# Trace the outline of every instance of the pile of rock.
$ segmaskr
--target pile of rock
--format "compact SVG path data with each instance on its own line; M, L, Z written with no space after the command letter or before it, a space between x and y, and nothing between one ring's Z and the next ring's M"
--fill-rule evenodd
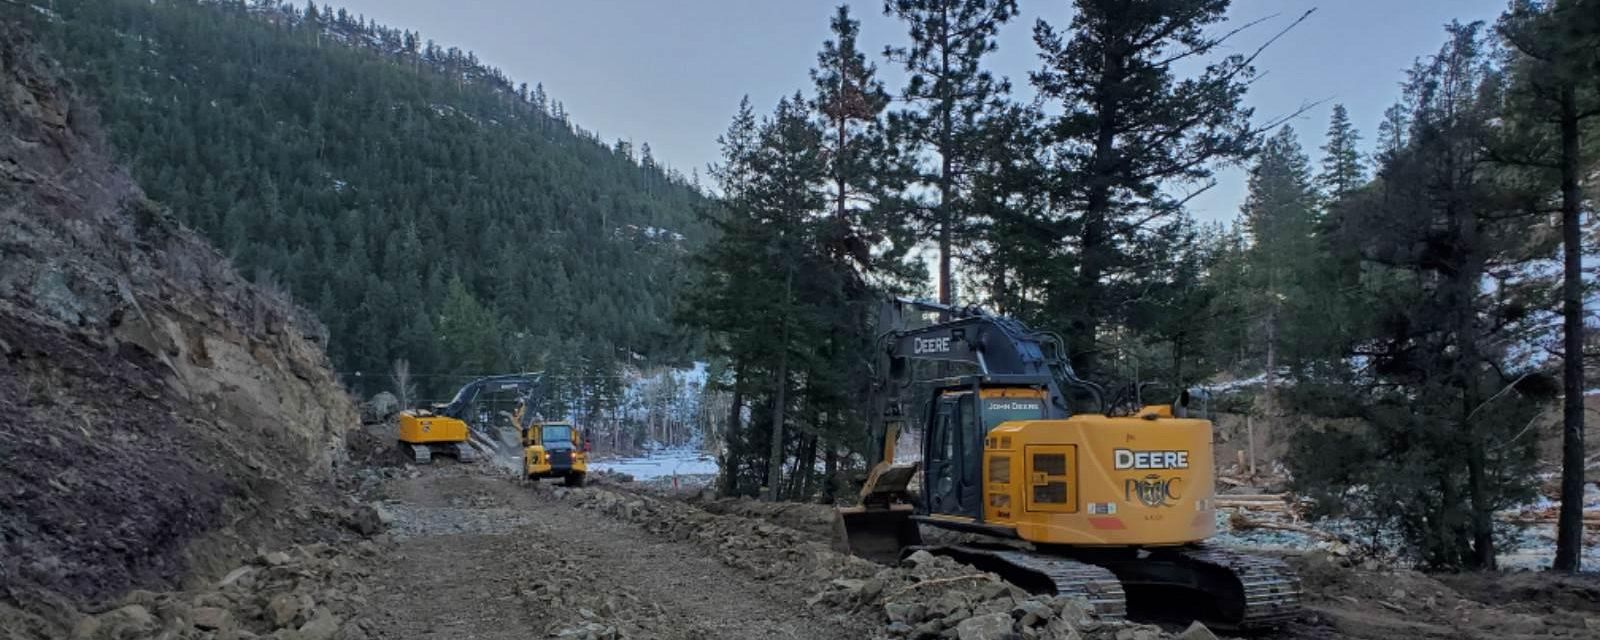
M1087 602L1069 597L1031 595L991 574L924 552L915 553L900 566L884 566L832 550L814 535L753 518L712 514L675 500L594 488L555 491L560 498L636 524L663 537L696 543L724 563L769 580L814 593L807 603L851 616L871 611L882 620L884 636L895 638L957 638L961 640L1054 639L1156 640L1171 637L1158 627L1094 618ZM1188 640L1202 640L1210 635L1201 625L1180 636Z
M626 484L635 482L635 477L628 473L604 469L599 469L588 474L587 481L592 484Z
M810 600L813 606L824 605L854 610L871 609L881 610L888 635L897 638L958 638L962 640L980 640L1098 638L1121 640L1152 640L1169 637L1158 627L1095 618L1090 604L1077 597L1032 595L990 573L979 571L950 559L920 551L907 558L901 566L883 567L868 579L834 579Z
M197 589L164 593L133 591L108 611L79 619L71 636L77 640L90 640L153 637L202 640L242 640L265 637L283 640L364 640L369 634L363 622L347 622L367 606L366 573L358 568L360 558L350 558L333 546L316 544L262 554L251 563L230 571L221 580ZM380 547L366 540L355 546L355 554L376 557Z
M402 408L398 399L395 395L387 391L383 391L376 394L360 407L361 419L363 424L384 424L392 421Z

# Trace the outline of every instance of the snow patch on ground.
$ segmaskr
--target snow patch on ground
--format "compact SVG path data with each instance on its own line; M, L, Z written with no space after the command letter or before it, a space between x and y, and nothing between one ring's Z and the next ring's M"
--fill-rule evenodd
M715 475L720 471L715 457L695 447L685 446L655 449L640 457L618 458L592 461L590 465L591 469L598 472L626 473L641 481L645 481L676 476L705 475Z
M1294 551L1322 550L1341 555L1349 552L1351 546L1374 546L1392 551L1403 547L1403 542L1395 532L1378 532L1376 541L1371 530L1350 519L1332 518L1301 522L1280 522L1331 535L1314 535L1308 532L1258 528L1234 530L1230 517L1240 509L1220 508L1216 511L1217 533L1213 541L1224 546L1261 550ZM1555 544L1555 526L1547 522L1523 523L1508 521L1516 514L1553 510L1555 503L1543 498L1529 505L1502 513L1503 517L1497 527L1511 535L1511 545L1499 549L1498 562L1502 569L1544 570L1553 564ZM1600 540L1587 538L1582 554L1585 571L1600 571ZM1591 487L1585 502L1585 510L1590 513L1600 510L1600 492ZM1284 517L1246 511L1248 518L1268 522L1283 521Z

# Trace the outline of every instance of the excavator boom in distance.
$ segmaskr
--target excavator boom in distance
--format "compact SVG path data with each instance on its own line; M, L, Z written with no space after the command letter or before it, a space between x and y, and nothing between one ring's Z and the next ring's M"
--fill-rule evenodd
M429 463L434 453L447 454L462 462L474 462L478 456L472 448L470 422L473 411L483 393L515 392L523 396L539 384L540 375L527 373L483 377L472 381L460 388L449 404L432 409L406 409L398 415L398 439L401 449L410 455L411 460L418 464Z

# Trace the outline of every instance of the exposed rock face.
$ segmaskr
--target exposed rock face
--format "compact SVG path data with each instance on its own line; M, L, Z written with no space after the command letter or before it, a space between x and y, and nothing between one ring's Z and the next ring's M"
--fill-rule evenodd
M274 538L289 539L327 509L318 506L344 453L344 431L358 423L358 413L334 380L320 345L323 329L282 295L250 285L215 251L148 200L103 149L88 110L76 103L11 24L0 26L0 91L0 416L0 486L6 494L0 512L0 622L10 606L42 614L112 598L134 587L172 585L191 572L210 573L230 568L253 545Z

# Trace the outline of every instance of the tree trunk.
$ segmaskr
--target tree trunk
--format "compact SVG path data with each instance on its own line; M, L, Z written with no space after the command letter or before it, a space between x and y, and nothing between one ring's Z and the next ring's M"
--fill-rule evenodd
M1574 86L1569 81L1561 90L1561 151L1562 225L1564 262L1563 293L1564 354L1563 359L1563 452L1560 511L1558 515L1557 546L1553 570L1575 572L1580 569L1583 527L1582 510L1585 479L1584 414L1583 326L1582 267L1580 239L1580 211L1581 195L1577 176L1580 153L1579 126Z
M1269 416L1276 415L1277 387L1277 358L1278 326L1279 322L1277 296L1275 292L1275 287L1269 287L1269 294L1272 298L1269 302L1266 330L1265 377L1265 387L1263 395L1264 413Z
M769 457L767 486L767 500L777 501L781 490L782 468L784 460L784 442L783 437L789 357L789 328L786 317L781 321L779 366L777 371L771 430L771 444ZM792 270L786 274L784 301L787 307L792 291L792 279L793 275Z
M1123 80L1123 62L1111 46L1106 46L1102 55L1102 75L1092 99L1093 107L1098 116L1098 126L1094 142L1084 210L1081 218L1080 261L1077 283L1080 308L1073 314L1072 333L1068 338L1072 346L1069 357L1077 375L1086 378L1094 375L1097 357L1096 336L1103 312L1101 279L1107 267L1104 256L1109 238L1108 219L1111 206L1111 177L1115 174L1116 136L1123 105L1115 90Z
M1496 553L1493 538L1492 510L1489 506L1485 456L1483 444L1475 435L1475 431L1469 428L1468 432L1471 439L1468 454L1469 494L1473 540L1473 567L1482 570L1491 570L1496 568Z
M1447 567L1455 567L1460 566L1463 551L1459 545L1458 525L1450 516L1451 512L1450 506L1442 507L1433 522L1434 534L1436 538L1432 552L1434 564ZM1459 501L1457 487L1453 479L1441 477L1439 481L1441 501L1442 505L1457 505Z
M948 80L951 75L951 50L948 8L941 5L940 37L941 41L941 75L943 92L940 96L940 125L938 150L941 160L941 167L938 179L939 202L936 217L938 225L939 259L939 303L954 306L956 297L954 288L951 255L953 241L952 216L950 204L953 178L952 174L953 132L954 125L953 114L956 100Z
M823 444L824 468L824 476L823 495L831 505L836 497L838 482L836 477L838 473L837 456L837 447L830 438L825 440Z
M1105 205L1105 199L1091 197L1091 208L1084 217L1084 230L1081 239L1081 261L1077 283L1080 295L1079 301L1080 307L1072 315L1077 318L1072 324L1072 333L1068 339L1073 346L1069 355L1072 367L1079 376L1087 378L1094 374L1096 363L1096 336L1100 319L1100 282L1103 271L1101 260L1103 238L1101 212Z
M734 365L735 380L733 385L731 405L727 424L724 429L722 459L720 463L721 474L719 492L723 496L733 496L737 489L738 454L735 450L735 444L738 440L742 426L743 382L744 377L742 364L736 361Z
M846 127L848 120L845 116L841 115L837 123L837 151L834 163L836 187L836 217L841 224L845 221L847 200L846 185L846 177L844 173L844 160L847 141L847 131Z
M815 435L806 435L801 438L801 444L796 456L794 472L788 482L788 487L784 494L789 500L803 500L811 493L812 487L815 462Z
M1181 333L1173 341L1173 382L1174 404L1178 401L1186 388L1183 376L1183 361L1186 351L1186 336Z

